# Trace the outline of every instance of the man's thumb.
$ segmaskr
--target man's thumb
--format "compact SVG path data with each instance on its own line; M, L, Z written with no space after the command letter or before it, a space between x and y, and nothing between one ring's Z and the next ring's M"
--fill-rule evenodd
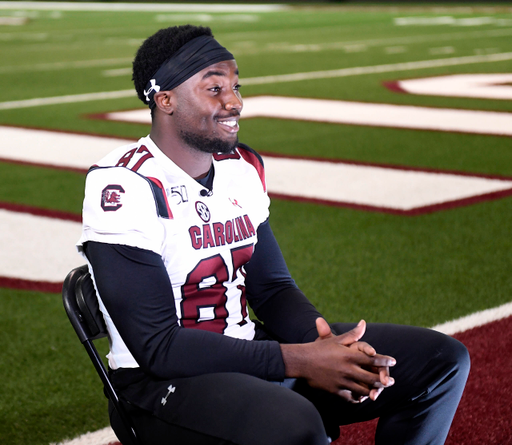
M324 339L329 338L333 336L331 329L329 325L325 319L319 317L319 318L316 319L316 326L319 337L319 339Z
M363 336L365 332L366 328L366 322L363 320L361 320L356 327L338 337L341 341L339 342L343 345L347 346L360 340Z

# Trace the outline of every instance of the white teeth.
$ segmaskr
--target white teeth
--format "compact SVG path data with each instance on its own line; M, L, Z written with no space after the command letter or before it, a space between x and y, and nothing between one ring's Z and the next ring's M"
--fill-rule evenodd
M235 121L223 121L219 123L222 123L220 124L226 125L232 127L236 126L237 124L237 122Z

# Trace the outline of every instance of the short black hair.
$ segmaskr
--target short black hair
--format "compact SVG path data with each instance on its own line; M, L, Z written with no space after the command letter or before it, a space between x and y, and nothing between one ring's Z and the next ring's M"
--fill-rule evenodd
M132 79L139 99L147 105L146 98L144 94L144 90L147 84L163 63L171 57L178 49L191 40L202 35L213 36L212 32L210 28L191 25L181 25L162 29L146 39L137 51L133 64L133 70Z

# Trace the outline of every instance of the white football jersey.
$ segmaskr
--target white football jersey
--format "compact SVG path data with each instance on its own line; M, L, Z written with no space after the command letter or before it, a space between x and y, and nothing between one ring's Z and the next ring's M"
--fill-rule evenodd
M211 192L186 173L161 152L148 135L135 143L118 148L105 157L87 174L83 212L83 233L78 243L79 251L86 241L125 245L153 251L162 257L173 288L176 311L181 327L209 330L236 338L251 340L254 336L254 324L249 318L245 297L245 265L250 259L257 241L257 229L269 216L269 199L267 195L263 168L256 154L247 147L240 146L231 155L215 155L213 163L214 174ZM139 366L126 347L101 300L100 294L100 306L105 317L111 340L109 364L113 369Z

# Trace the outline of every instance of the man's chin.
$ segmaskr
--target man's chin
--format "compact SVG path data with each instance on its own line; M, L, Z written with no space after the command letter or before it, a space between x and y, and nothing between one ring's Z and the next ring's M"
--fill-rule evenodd
M235 150L238 145L238 136L235 140L229 143L225 143L223 148L220 150L215 152L215 153L222 154L227 154L231 153Z
M213 154L228 154L232 152L238 144L238 137L236 136L231 140L226 140L218 138L209 138L188 132L181 132L182 139L192 148L201 152Z

